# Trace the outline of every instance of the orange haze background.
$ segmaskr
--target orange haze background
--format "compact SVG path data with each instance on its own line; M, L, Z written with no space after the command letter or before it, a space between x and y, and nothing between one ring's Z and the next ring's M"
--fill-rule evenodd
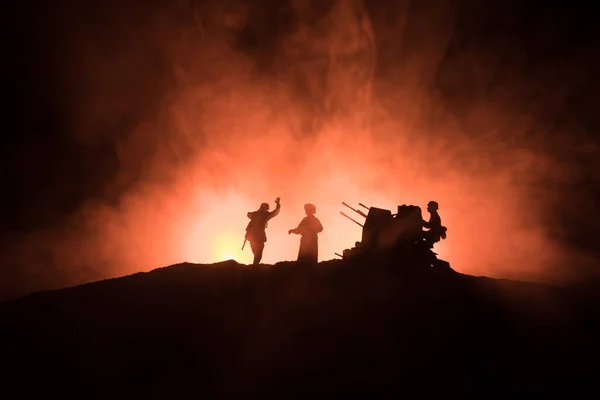
M329 28L319 32L300 23L277 42L268 74L255 55L238 49L231 36L251 18L246 7L226 8L208 1L205 9L196 10L189 25L177 24L162 12L148 12L133 22L127 11L111 17L114 41L89 34L76 36L66 45L69 63L78 71L71 78L79 90L69 95L73 129L82 144L103 140L116 117L151 97L156 105L114 141L120 167L106 193L119 193L118 202L91 199L59 228L36 232L13 246L12 264L30 265L31 280L51 268L63 284L124 275L181 262L210 263L231 259L248 264L252 258L249 245L241 252L248 212L281 196L281 214L270 222L263 262L270 264L296 258L300 237L286 233L303 219L303 204L313 202L325 230L320 235L319 260L330 260L360 239L361 228L339 214L341 210L355 217L341 202L358 207L358 203L395 210L399 204L416 204L424 210L429 199L439 201L442 221L448 228L448 238L435 247L438 254L461 273L532 280L562 279L570 264L585 261L562 246L546 228L545 212L554 199L539 197L539 182L569 173L554 166L544 151L542 128L536 128L534 119L511 105L504 92L491 93L488 101L463 111L460 118L450 111L440 93L431 88L430 81L449 42L453 26L452 12L432 14L427 34L413 40L410 51L385 79L375 78L377 50L367 12L352 13L347 2L341 2L319 23ZM475 65L471 74L482 82L491 79L495 65ZM143 88L158 79L166 84L162 95L152 97ZM149 45L161 55L159 64L148 61ZM294 1L299 15L311 12L304 3Z

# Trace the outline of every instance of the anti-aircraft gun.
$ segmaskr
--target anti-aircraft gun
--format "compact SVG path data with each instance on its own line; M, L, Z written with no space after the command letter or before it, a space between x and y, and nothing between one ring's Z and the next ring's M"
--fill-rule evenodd
M419 263L424 263L429 266L446 262L438 259L432 249L434 244L426 240L422 226L422 212L420 207L412 205L399 205L396 213L392 214L391 210L374 207L368 207L359 202L359 206L367 210L366 214L362 211L354 208L342 201L342 204L365 219L363 225L343 212L341 214L362 227L361 240L356 242L354 247L344 250L341 255L342 259L352 259L358 257L366 257L384 254L392 254L397 258Z

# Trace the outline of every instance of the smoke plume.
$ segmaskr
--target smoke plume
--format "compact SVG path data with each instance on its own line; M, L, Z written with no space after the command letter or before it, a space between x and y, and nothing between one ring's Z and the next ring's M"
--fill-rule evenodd
M584 81L574 62L537 72L541 79L527 83L523 59L528 55L513 42L491 34L476 41L477 19L455 2L398 2L393 7L354 1L313 1L265 2L227 1L182 2L169 6L155 2L143 12L127 2L114 9L99 5L80 18L63 42L59 70L71 89L64 94L73 139L82 146L107 141L114 151L116 171L100 195L87 199L59 225L17 237L5 259L28 289L65 285L148 270L184 261L210 263L232 258L247 264L252 258L249 247L241 251L248 212L281 196L282 213L268 224L264 264L296 259L299 237L286 233L303 219L303 204L313 202L325 230L320 236L319 260L328 260L360 239L360 228L340 215L342 201L392 209L403 203L424 207L429 200L436 200L449 237L436 246L439 256L463 273L530 280L563 280L573 265L585 265L588 257L563 243L553 209L562 200L559 186L572 179L577 167L556 157L556 150L582 145L564 137L561 128L545 123L547 114L563 106L568 90ZM571 80L551 89L542 84L567 77ZM546 103L531 94L540 90Z

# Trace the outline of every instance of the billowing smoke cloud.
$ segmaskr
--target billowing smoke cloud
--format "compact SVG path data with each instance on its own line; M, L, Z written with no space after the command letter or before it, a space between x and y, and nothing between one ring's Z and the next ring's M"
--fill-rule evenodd
M531 280L564 279L565 266L580 265L587 260L562 244L548 214L560 199L550 182L566 182L574 172L557 162L551 151L557 142L535 113L508 78L494 84L502 75L519 80L501 60L509 45L497 42L492 50L457 35L461 9L450 1L424 10L414 2L400 2L392 9L366 8L362 1L315 2L296 0L288 3L214 2L179 2L178 7L157 7L140 15L138 10L102 11L112 26L79 28L85 33L67 47L79 91L71 96L72 128L82 143L111 139L118 159L118 171L104 193L111 201L95 198L86 202L60 227L35 233L15 244L5 263L19 267L29 290L133 273L184 261L208 263L230 258L246 263L252 259L249 247L241 251L247 212L280 196L283 210L268 226L264 263L295 259L299 239L286 233L303 219L303 203L313 202L325 229L320 238L320 260L330 259L360 238L360 228L339 215L342 201L394 209L400 204L424 205L437 199L449 239L439 244L437 252L459 272ZM482 102L468 102L468 97L478 95Z

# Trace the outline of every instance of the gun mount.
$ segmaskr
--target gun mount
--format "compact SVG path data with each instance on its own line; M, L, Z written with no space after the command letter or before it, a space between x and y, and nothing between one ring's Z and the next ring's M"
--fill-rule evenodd
M368 207L361 203L359 205L368 210L367 214L350 206L343 201L342 204L366 219L362 224L342 212L342 215L359 225L362 229L361 240L356 242L355 246L342 252L342 259L348 259L365 256L375 256L385 253L391 253L400 258L409 258L419 263L423 262L428 266L446 262L438 259L432 249L433 243L425 239L422 223L422 212L420 207L412 205L399 205L395 214L390 210L374 207Z

